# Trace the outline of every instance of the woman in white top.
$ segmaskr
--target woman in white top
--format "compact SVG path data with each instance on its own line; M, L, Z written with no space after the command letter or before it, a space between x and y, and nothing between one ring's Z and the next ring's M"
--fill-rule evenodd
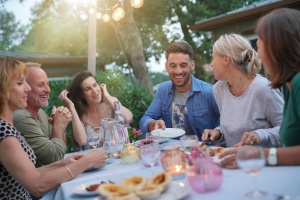
M79 132L85 134L74 134L74 138L76 142L80 145L87 145L87 131L93 131L98 132L101 125L101 119L108 118L108 117L113 118L114 116L114 102L119 100L115 97L111 96L108 92L104 83L99 85L95 77L92 73L87 70L78 73L71 83L67 86L66 90L63 90L60 95L60 98L64 105L68 107L72 114L72 117L78 118L79 123L73 124L73 126L79 126L77 127L83 131ZM121 105L121 112L127 123L131 123L133 116L130 110L125 107ZM103 140L99 145L101 147Z
M261 62L256 51L251 46L247 39L237 34L230 34L228 35L223 35L214 43L213 47L212 60L211 65L214 70L214 76L216 80L220 80L214 85L213 91L220 113L220 126L212 130L206 129L202 136L202 140L209 138L213 141L217 140L221 141L225 139L226 145L228 147L243 145L253 145L258 144L265 147L280 146L281 144L279 134L279 130L282 119L284 101L280 91L277 89L272 89L269 85L269 81L257 73L261 68Z

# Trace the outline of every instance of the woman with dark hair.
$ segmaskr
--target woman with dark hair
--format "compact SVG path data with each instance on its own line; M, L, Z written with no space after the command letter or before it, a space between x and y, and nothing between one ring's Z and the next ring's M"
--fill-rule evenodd
M62 90L60 97L62 102L68 107L72 114L72 117L78 118L78 123L72 124L79 127L78 130L85 129L85 133L89 128L89 131L99 131L98 129L101 125L101 120L108 117L113 118L114 116L114 102L119 100L115 97L111 96L108 92L104 83L99 85L95 77L92 73L86 70L78 73L71 83L67 86L66 90ZM75 140L78 144L83 145L87 144L87 135L82 133L84 131L78 131L74 135ZM130 110L125 107L121 105L120 108L121 112L127 123L131 123L133 116Z
M31 194L37 197L41 197L45 193L58 186L63 182L70 180L84 171L89 168L98 168L105 165L107 157L106 151L100 150L92 151L85 155L74 154L68 158L37 168L35 167L36 157L33 150L21 135L19 131L14 128L13 121L13 115L16 109L24 109L27 105L28 93L31 89L25 80L25 76L27 69L22 62L5 58L0 58L0 153L0 199L32 199Z
M285 103L283 113L283 119L279 133L283 144L286 147L278 148L265 148L265 153L269 165L300 165L300 97L300 11L298 10L286 8L281 8L273 11L261 18L258 23L256 28L256 32L258 36L257 44L258 48L258 54L262 61L264 69L271 81L271 86L274 88L282 88ZM237 166L234 162L235 156L230 156L222 161L221 164L229 168L236 168ZM237 148L234 148L220 155L221 158L236 152Z

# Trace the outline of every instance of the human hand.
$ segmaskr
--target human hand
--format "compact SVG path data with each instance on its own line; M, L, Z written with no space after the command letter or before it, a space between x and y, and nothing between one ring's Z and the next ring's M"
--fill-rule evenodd
M156 129L162 129L164 130L166 128L165 123L163 120L152 120L154 121L149 122L148 127L149 132L150 132Z
M102 94L102 98L105 99L106 97L106 100L109 96L110 98L110 95L107 90L106 85L107 84L102 83L101 85L100 83L100 87Z
M72 155L67 157L62 160L61 161L61 166L64 166L69 164L75 162L84 156L84 154L72 154Z
M53 118L55 114L56 110L56 106L52 106L54 107L52 108L50 117L48 119L48 123L52 125L53 127Z
M234 148L225 148L223 152L217 157L222 160L220 162L219 164L223 167L229 169L235 169L239 168L236 162L236 155L235 155L238 149L237 147L232 147Z
M211 142L217 140L219 140L221 136L221 134L219 130L215 130L205 129L203 133L202 134L202 138L201 136L202 141L206 140L206 139L210 138Z
M71 107L69 106L74 106L74 103L69 99L67 95L69 92L70 91L64 90L60 93L59 97L62 103L69 108Z
M234 147L242 146L247 145L255 145L259 144L260 140L260 139L257 133L255 132L245 132L243 135L243 136L240 142L234 145Z
M107 157L107 151L103 150L92 150L85 155L89 160L90 163L88 163L92 165L90 166L94 168L99 168L103 167L106 163Z
M52 116L52 122L53 132L58 133L64 133L65 129L67 125L72 119L72 115L71 113L67 107L65 107L61 106L57 108L55 112Z

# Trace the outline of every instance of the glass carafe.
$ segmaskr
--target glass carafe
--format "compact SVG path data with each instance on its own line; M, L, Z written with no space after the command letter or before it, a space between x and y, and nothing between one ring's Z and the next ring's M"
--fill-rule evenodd
M126 135L126 133L124 133L123 126L117 121L111 118L105 118L101 120L101 123L103 127L104 131L104 139L105 143L107 141L114 145L115 147L114 153L113 154L114 158L119 158L120 156L120 151L122 150L124 142L125 143L127 143L128 139Z

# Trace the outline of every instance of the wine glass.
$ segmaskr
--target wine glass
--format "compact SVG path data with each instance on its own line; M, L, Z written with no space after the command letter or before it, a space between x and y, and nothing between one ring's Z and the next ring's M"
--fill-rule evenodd
M160 157L161 155L161 150L160 150L158 142L154 142L154 143L142 145L140 151L140 155L143 161L151 166L152 175L154 174L153 169L154 166Z
M191 151L191 147L194 146L198 146L199 142L198 137L195 135L185 135L180 138L180 143L181 147L185 152L189 154Z
M99 143L101 138L100 137L100 131L88 130L87 128L87 135L88 143L92 149L93 149L97 147Z
M160 136L159 131L155 131L154 129L154 131L146 133L146 137L144 137L148 140L153 140L155 142L159 143L160 139Z
M265 165L265 160L264 151L262 147L260 146L242 146L237 150L236 157L236 161L239 167L242 169L251 176L253 177L254 187L255 189L251 191L246 193L245 196L250 199L254 199L261 198L267 196L267 193L256 188L256 181L255 177L261 170Z

